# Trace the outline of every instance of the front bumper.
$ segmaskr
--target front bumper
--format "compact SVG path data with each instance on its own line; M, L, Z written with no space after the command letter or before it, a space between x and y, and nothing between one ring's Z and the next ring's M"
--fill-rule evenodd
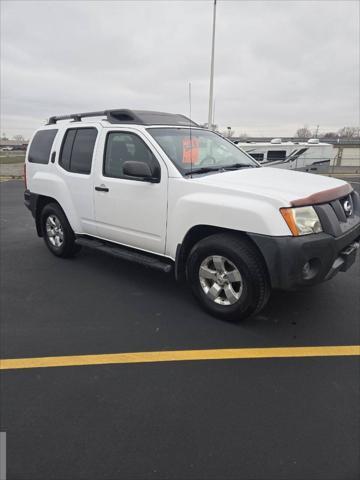
M325 233L295 237L276 237L253 234L249 235L262 253L267 266L272 287L287 290L291 290L303 286L316 284L331 278L340 271L346 271L354 263L360 242L360 222L354 227L338 238Z

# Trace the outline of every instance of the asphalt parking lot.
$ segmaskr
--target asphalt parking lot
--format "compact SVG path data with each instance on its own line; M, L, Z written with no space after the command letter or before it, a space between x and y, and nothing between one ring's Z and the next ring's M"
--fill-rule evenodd
M142 479L210 479L317 480L358 479L360 472L360 372L359 355L344 357L277 358L96 365L6 370L1 371L1 431L7 433L7 479ZM258 316L238 324L223 323L201 311L187 289L163 274L84 248L74 260L60 260L51 255L36 234L33 219L23 205L23 184L19 180L0 183L1 208L1 357L6 359L176 350L360 345L360 260L348 272L311 289L292 293L275 292L265 310Z

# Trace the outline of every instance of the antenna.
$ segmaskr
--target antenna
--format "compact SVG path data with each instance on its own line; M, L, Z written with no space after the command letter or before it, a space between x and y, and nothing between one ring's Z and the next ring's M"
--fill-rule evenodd
M215 38L216 16L216 0L214 0L213 9L213 16L212 35L212 39L211 60L210 75L209 98L208 123L208 129L210 130L214 129L212 127L213 114L212 110L213 108L213 94L214 72L214 65L215 43Z
M191 96L191 82L189 82L189 117L190 123L189 121L190 131L190 174L192 179L193 156L192 158L192 119L191 121L192 116L191 105L192 101Z
M214 98L213 107L213 113L212 124L214 127L215 123L215 102L216 98Z

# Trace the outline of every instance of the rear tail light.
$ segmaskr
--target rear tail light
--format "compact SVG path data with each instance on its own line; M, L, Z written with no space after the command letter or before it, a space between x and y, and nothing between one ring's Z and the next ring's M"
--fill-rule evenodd
M26 163L24 163L24 167L22 168L24 168L23 173L24 171L24 181L25 189L27 189L27 182L26 167Z

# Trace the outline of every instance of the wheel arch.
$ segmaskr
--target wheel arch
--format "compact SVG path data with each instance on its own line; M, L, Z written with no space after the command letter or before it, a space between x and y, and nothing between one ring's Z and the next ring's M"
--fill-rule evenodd
M61 209L65 216L66 216L66 214L58 201L54 198L43 195L37 195L34 212L35 221L37 233L39 237L43 237L41 222L41 213L45 206L49 204L54 203L58 205Z
M263 261L265 269L269 275L267 264L263 254L256 243L252 239L247 232L210 225L195 225L186 234L182 243L177 245L175 263L175 278L179 281L185 280L186 274L186 265L188 257L194 245L205 238L218 233L227 233L241 237L247 241L256 249Z

